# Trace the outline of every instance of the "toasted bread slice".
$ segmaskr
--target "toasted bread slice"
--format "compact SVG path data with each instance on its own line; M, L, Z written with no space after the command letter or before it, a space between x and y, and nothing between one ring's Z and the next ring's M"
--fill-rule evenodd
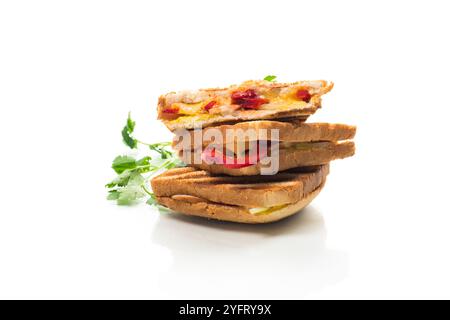
M323 80L316 81L302 81L288 84L265 81L249 81L221 89L202 89L195 91L172 92L160 97L158 104L158 116L170 130L202 128L223 123L265 119L293 118L297 117L304 120L321 106L321 96L332 89L333 84Z
M224 144L229 145L234 145L238 142L243 142L261 140L266 140L288 142L334 141L341 141L353 139L356 133L356 127L351 125L323 123L304 123L298 120L293 120L284 122L280 121L249 121L228 125L222 125L215 127L206 128L197 132L193 130L187 131L175 131L175 136L173 146L175 150L190 149L194 149L194 139L201 139L203 147L213 144L218 145L217 139L222 138ZM272 130L277 130L278 136L272 135Z
M300 202L308 194L315 190L324 182L329 170L328 164L320 166L300 168L270 176L235 177L214 175L206 171L196 169L191 167L171 169L152 179L151 183L154 194L158 198L170 198L189 203L187 196L191 199L199 198L209 202L252 208L268 208Z
M273 158L278 157L279 166L278 171L271 172L274 174L294 168L319 165L328 163L333 160L342 159L354 155L355 151L355 146L353 142L349 141L343 142L331 142L311 143L311 147L306 144L301 144L299 149L295 146L288 148L282 148L270 155ZM223 164L210 164L200 155L196 155L200 150L192 152L188 152L181 150L178 155L183 161L193 167L208 171L214 174L224 174L232 176L252 176L261 174L263 168L267 168L271 163L267 163L262 160L255 164L237 168ZM201 162L196 163L197 159Z
M274 222L283 219L299 212L309 204L319 194L325 184L323 182L318 188L307 194L300 200L294 203L286 205L276 209L271 210L265 213L257 214L252 214L247 208L238 206L228 205L211 202L204 199L193 197L189 198L177 197L156 197L157 201L162 205L174 211L187 215L197 216L212 219L234 222L252 224L258 224Z

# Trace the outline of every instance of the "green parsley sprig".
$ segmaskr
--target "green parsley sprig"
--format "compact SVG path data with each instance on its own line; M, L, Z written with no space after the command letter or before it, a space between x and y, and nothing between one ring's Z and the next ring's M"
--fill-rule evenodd
M156 202L154 194L150 191L149 182L150 178L161 171L184 165L170 149L171 142L155 143L151 144L140 141L133 136L136 123L132 120L130 112L122 132L123 143L131 149L138 149L139 144L149 149L149 155L139 159L130 155L121 155L116 157L112 163L112 169L118 174L113 180L106 184L108 191L107 199L116 201L118 205L132 205L147 197L147 204L158 206Z
M267 75L264 79L264 80L272 82L275 82L277 77L278 76L272 75Z

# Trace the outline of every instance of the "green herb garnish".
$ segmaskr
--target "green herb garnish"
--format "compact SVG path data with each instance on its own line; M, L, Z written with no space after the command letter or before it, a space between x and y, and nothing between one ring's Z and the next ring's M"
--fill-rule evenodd
M132 149L133 149L137 148L138 140L132 137L132 135L135 127L135 123L136 122L131 119L131 115L129 112L126 124L122 131L122 135L123 141L126 145Z
M105 186L108 188L108 195L106 199L116 201L118 205L132 205L147 197L147 203L158 207L161 211L164 207L159 206L156 201L154 195L149 188L149 181L152 176L164 170L167 170L175 167L184 165L173 152L169 149L171 144L170 142L148 144L133 137L133 134L136 123L132 119L129 112L126 124L122 131L123 142L131 149L137 149L139 145L143 145L149 148L150 155L139 158L129 155L121 155L116 157L112 163L112 169L116 172L117 176Z
M276 80L275 79L278 77L274 75L269 75L265 77L264 80L272 82Z

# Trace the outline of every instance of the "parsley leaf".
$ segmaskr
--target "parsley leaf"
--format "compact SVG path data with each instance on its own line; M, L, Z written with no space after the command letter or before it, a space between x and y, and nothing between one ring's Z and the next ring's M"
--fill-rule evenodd
M133 149L137 148L138 140L132 137L132 133L134 132L135 125L135 121L133 121L131 117L131 113L129 112L125 127L123 128L122 133L123 142L130 148Z
M134 172L130 170L126 170L105 186L108 188L120 187L124 187L128 184L131 177Z
M142 188L143 183L145 182L145 178L140 174L136 171L126 171L120 175L118 181L107 185L108 188L118 187L115 189L109 190L109 193L107 197L108 200L116 200L118 205L130 205L136 203L137 201L145 196L145 192Z
M150 171L151 165L150 163L151 157L147 156L142 158L142 159L137 160L131 156L118 156L113 160L112 167L116 173L120 174L124 172L126 170L137 170L142 173Z
M272 82L276 80L275 79L278 77L274 75L269 75L265 77L264 80Z
M129 156L118 156L113 160L112 167L116 173L120 174L126 170L128 169L132 169L136 167L136 161L133 157Z
M115 201L119 205L132 205L138 203L140 199L147 198L146 202L162 211L167 211L168 209L158 204L154 195L148 188L148 183L151 177L161 171L184 165L181 161L170 148L171 142L166 142L149 144L136 139L132 136L136 123L131 118L129 112L126 124L122 131L122 136L125 144L132 149L137 149L139 145L144 145L150 149L151 155L146 156L139 158L129 155L119 155L113 161L111 166L117 176L105 186L108 190L107 200Z
M108 200L117 200L119 198L119 194L118 190L110 190L107 197Z

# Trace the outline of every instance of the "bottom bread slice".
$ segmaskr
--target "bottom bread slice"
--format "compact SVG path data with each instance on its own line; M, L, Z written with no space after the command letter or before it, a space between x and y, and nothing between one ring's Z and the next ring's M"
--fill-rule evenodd
M211 202L200 198L187 196L157 197L158 203L174 211L182 214L202 217L210 219L251 224L258 224L274 222L286 218L299 212L308 205L320 192L323 188L325 183L324 181L318 188L306 195L298 202L284 206L280 209L276 209L265 214L252 214L246 207L228 205Z

